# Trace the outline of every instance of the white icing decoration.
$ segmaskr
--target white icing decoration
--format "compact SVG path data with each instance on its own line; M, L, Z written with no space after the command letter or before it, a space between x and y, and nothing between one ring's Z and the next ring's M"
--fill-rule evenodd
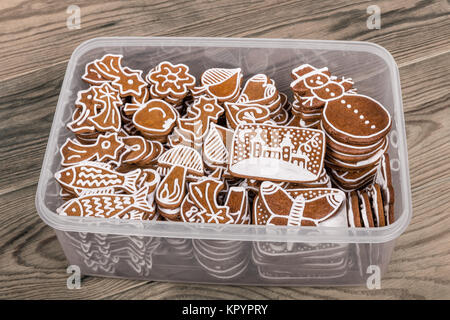
M230 171L236 174L244 176L253 176L272 180L303 181L303 182L316 180L320 174L323 163L321 159L324 151L323 138L323 131L312 129L302 129L291 127L283 127L267 125L251 124L246 125L242 124L236 130L234 136L232 146L232 153L233 157L230 167ZM307 139L302 138L301 142L298 141L294 143L292 139L293 135L288 131L295 132L296 137L306 130L310 133ZM254 130L254 134L242 144L241 130L248 132L249 127ZM240 148L244 148L246 155L244 158L238 156ZM279 131L283 129L286 132L281 142L279 138ZM320 167L312 164L315 159L320 160ZM316 150L322 151L318 156ZM322 141L321 145L318 141Z
M329 126L333 128L333 130L340 133L353 138L365 139L373 137L379 135L381 135L389 129L392 121L392 119L389 113L384 106L383 106L377 101L368 96L357 94L351 95L353 97L362 97L372 101L373 102L379 106L381 111L385 113L388 118L388 121L385 127L375 133L367 135L356 135L345 132L344 131L337 128L331 123L327 117L326 112L328 105L328 104L325 105L322 116L323 121L326 121Z

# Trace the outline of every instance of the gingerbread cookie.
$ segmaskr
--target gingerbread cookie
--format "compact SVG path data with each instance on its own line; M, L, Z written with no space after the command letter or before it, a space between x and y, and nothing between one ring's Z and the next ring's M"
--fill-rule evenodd
M327 67L319 68L314 67L311 65L307 64L303 64L295 68L291 71L291 76L293 80L297 80L298 78L305 77L305 75L312 75L318 73L324 74L328 77L331 77L331 74Z
M165 100L170 103L177 105L188 95L190 89L194 88L196 79L189 72L189 67L183 64L178 64L174 65L167 61L165 61L160 63L148 73L146 80L151 86L151 92L152 98L161 99Z
M320 129L324 131L326 138L327 142L327 146L329 150L337 153L341 153L349 155L359 156L363 156L368 154L372 154L377 151L381 149L386 142L387 139L382 139L377 142L373 144L367 145L355 145L351 144L343 143L335 139L326 132L322 125L320 125Z
M138 179L138 184L141 189L144 186L148 186L149 188L148 192L151 193L157 189L155 188L159 185L161 178L160 180L160 175L158 174L156 170L146 168L141 170L142 173Z
M118 107L122 105L122 101L119 95L118 91L115 91L112 86L106 83L98 87L94 87L94 100L99 103L100 107L100 111L94 116L89 119L94 123L94 125L97 131L102 132L112 131L113 132L119 132L121 127L121 118L120 113Z
M394 209L395 192L392 183L392 178L390 166L390 162L388 153L384 153L380 158L380 162L375 175L374 181L380 186L382 195L384 210L386 218L386 224L388 225L394 223L395 220Z
M332 218L345 204L345 194L341 191L337 189L320 188L304 189L294 189L284 190L279 185L265 180L261 185L259 196L255 204L253 219L254 223L264 225L312 226L316 226L327 220ZM344 220L345 225L348 223ZM343 222L339 222L338 225Z
M263 105L267 105L277 99L278 95L278 90L276 89L274 81L264 74L257 74L248 79L242 90L237 102L244 103L249 103Z
M147 84L143 79L141 70L134 70L127 67L123 67L120 72L116 74L111 84L115 89L119 91L121 97L126 97L130 96L134 102L138 102L143 103L148 96Z
M228 195L225 205L220 205L217 201L219 193L224 188L224 183L217 179L208 177L195 182L190 183L189 188L189 193L185 198L181 207L181 217L184 222L207 223L225 223L223 224L237 223L241 224L247 221L248 200L247 193L244 188L232 187Z
M292 72L292 77L294 80L291 84L291 88L294 94L295 100L292 109L293 117L288 124L292 126L297 126L309 128L318 128L323 108L331 101L339 98L346 92L352 92L353 80L344 78L339 80L335 77L331 75L327 68L319 69L307 64L295 68Z
M361 190L357 192L359 200L360 212L363 223L363 226L367 228L371 228L375 227L375 224L370 200L369 195L368 195L366 190Z
M379 164L381 156L387 151L388 143L386 137L391 125L391 118L386 109L373 99L362 95L347 93L338 99L328 103L323 112L321 125L327 137L327 152L325 160L326 166L332 170L333 181L344 190L353 190L360 189L372 181L375 174L373 169ZM349 176L344 179L344 175Z
M325 163L332 168L335 167L346 169L358 170L373 167L379 162L379 160L383 153L385 153L388 147L387 142L382 149L376 152L365 157L356 157L352 158L351 156L347 155L347 160L344 160L339 159L346 155L344 154L339 155L339 158L334 155L337 153L331 152L327 152L325 159Z
M217 202L217 197L224 184L216 179L206 178L189 185L189 193L184 200L181 209L181 217L184 222L207 223L231 223L233 220L229 213L229 208L225 206L220 206Z
M87 192L77 198L68 201L64 205L57 209L58 215L71 216L94 217L108 218L129 219L146 220L153 216L155 212L154 207L150 206L147 201L148 187L144 187L135 193L130 195L114 193L114 189L110 188L100 190L93 192Z
M379 185L375 183L366 189L371 203L371 208L373 215L375 224L377 227L381 227L386 226L386 221L384 209L381 189Z
M298 182L305 182L318 180L323 167L323 160L325 152L325 143L323 131L318 130L293 127L285 127L262 124L240 124L234 133L231 151L230 172L234 176L251 178L259 180L264 180Z
M159 166L164 167L171 168L174 166L180 166L186 169L187 173L198 176L202 176L204 172L203 162L199 153L195 149L185 146L177 146L162 154L159 158L158 161Z
M86 66L84 75L82 77L83 80L92 85L100 85L104 83L108 82L114 79L114 76L121 72L121 63L122 55L106 54L105 56L92 62L87 64Z
M186 193L185 189L186 181L186 168L181 166L175 166L170 169L170 172L166 175L157 188L156 193L156 201L160 208L169 209L177 209L176 212L177 213L180 206ZM174 220L174 217L167 211L162 210L161 213L163 216L171 220Z
M311 97L315 96L315 99L324 101L337 98L341 93L349 91L353 88L353 79L343 77L339 79L331 74L327 68L317 68L307 64L305 64L293 69L291 76L295 80L291 83L291 87L294 93L301 97L306 96ZM311 100L308 104L311 106L315 104L315 102ZM321 104L318 100L316 103Z
M234 186L229 188L227 193L227 197L225 201L225 205L229 207L229 215L233 218L233 223L238 224L250 224L249 203L247 190L243 187L239 186Z
M94 99L96 92L96 87L90 87L89 89L83 90L78 91L77 95L77 99L75 103L76 109L72 117L72 121L66 125L71 131L77 134L88 134L96 132L95 124L90 119L97 114L98 104Z
M210 166L226 166L228 163L229 155L229 151L231 148L231 144L232 138L234 131L224 127L212 123L209 130L204 142L203 147L203 158L206 164Z
M348 226L353 228L358 227L362 227L361 216L360 211L359 200L358 195L356 191L353 191L347 194L347 208L348 222Z
M188 110L188 116L184 118L178 118L176 130L178 135L182 135L189 142L191 146L201 146L208 131L211 123L217 123L220 116L224 113L224 109L218 104L216 98L209 98L205 96L201 96L195 100L192 106Z
M146 140L147 143L151 145L150 150L151 148L151 152L148 152L146 156L136 164L138 165L145 168L151 168L156 166L157 165L157 161L160 155L165 152L165 150L163 146L160 142Z
M150 136L167 136L175 125L178 115L172 106L163 100L153 99L148 102L133 115L133 123L139 131Z
M276 115L272 115L271 118L277 125L287 125L287 124L289 121L289 111L283 108L280 113L279 113Z
M121 97L131 96L137 98L141 97L147 85L143 79L141 70L134 70L122 66L123 55L106 54L105 56L86 65L86 69L82 79L92 85L101 85L108 83L119 92Z
M77 134L91 134L97 132L119 132L121 127L121 120L119 108L122 104L119 94L109 83L104 83L100 86L95 86L86 90L82 90L78 93L78 97L76 103L77 108L72 118L72 120L67 127Z
M349 143L357 145L368 145L376 143L384 137L388 132L391 126L392 121L389 113L380 103L369 97L361 95L344 95L340 98L328 103L323 112L323 127L333 138L344 143Z
M140 136L129 136L120 138L125 145L126 150L121 158L121 162L125 164L135 164L140 162L144 157L153 152L152 147L153 145Z
M205 71L201 77L201 87L196 87L192 89L192 95L197 96L204 94L217 99L221 103L228 101L229 102L236 101L239 95L243 76L240 68L233 69L217 68L213 68Z
M129 193L133 193L136 192L137 181L141 174L141 170L139 169L123 174L117 172L109 165L105 163L89 161L85 161L61 170L54 175L56 179L64 189L71 193L78 195L86 191L90 191L98 189L111 188L124 190Z
M360 186L372 180L374 175L377 171L377 167L369 167L359 170L354 170L330 169L330 174L334 181L340 186L346 186L348 190L352 186Z
M257 104L249 104L233 103L225 102L226 117L228 126L233 129L236 129L239 124L244 123L264 123L270 119L270 110L264 106Z
M68 138L59 151L62 157L62 166L68 166L88 160L93 160L103 162L108 161L118 161L121 153L123 151L124 143L118 139L117 134L113 133L114 134L99 135L94 144L82 144L73 139Z

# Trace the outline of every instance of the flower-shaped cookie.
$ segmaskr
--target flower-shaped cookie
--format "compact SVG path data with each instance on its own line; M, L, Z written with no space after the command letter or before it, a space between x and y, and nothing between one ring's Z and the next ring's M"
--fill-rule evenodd
M183 64L174 65L170 62L164 61L150 71L146 78L147 82L151 84L151 89L150 89L152 97L162 99L173 104L178 104L188 94L189 90L193 88L196 80L189 72L189 67Z

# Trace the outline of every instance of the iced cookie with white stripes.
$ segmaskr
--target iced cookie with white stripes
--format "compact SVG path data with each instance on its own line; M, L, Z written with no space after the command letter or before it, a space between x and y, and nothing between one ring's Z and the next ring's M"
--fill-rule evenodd
M218 197L219 193L224 187L224 182L214 178L208 177L195 182L190 183L189 188L189 192L183 201L181 208L181 219L186 222L199 223L241 224L247 221L246 216L248 208L248 200L247 191L241 187L231 187L226 200L223 205L218 202Z
M231 102L236 101L241 90L242 79L243 77L241 68L230 69L220 68L212 68L205 71L202 75L200 80L201 82L201 87L194 87L191 91L193 96L199 96L203 94L216 98L220 103L227 102L225 101Z
M109 188L83 193L79 197L70 200L57 209L57 214L65 216L73 216L92 217L105 218L122 219L145 220L152 219L155 213L155 207L148 203L148 186L145 186L135 193L131 194L119 194L115 192L113 188Z
M105 163L90 161L85 161L58 171L55 175L55 177L63 189L73 194L79 195L86 191L93 191L98 189L111 188L124 190L128 193L133 193L137 191L138 178L141 176L141 168L127 173L121 173L117 172L109 165Z
M279 185L265 180L261 185L259 194L254 203L253 216L253 223L261 225L277 225L300 226L315 226L319 225L338 226L347 226L347 219L345 205L345 194L340 190L331 188L289 189L284 189Z

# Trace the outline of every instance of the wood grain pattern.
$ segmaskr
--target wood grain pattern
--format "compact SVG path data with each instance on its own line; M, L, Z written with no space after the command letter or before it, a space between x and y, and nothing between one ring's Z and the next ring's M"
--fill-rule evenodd
M206 1L111 1L106 4L83 1L75 2L81 9L81 30L66 29L67 7L72 1L35 1L15 0L0 4L0 66L0 135L2 141L0 151L0 298L36 298L181 299L329 299L361 299L450 298L450 251L447 246L450 239L450 161L450 92L450 30L449 7L446 1L324 1ZM381 290L368 290L362 287L324 288L226 286L146 282L118 279L83 277L81 290L67 290L66 285L66 260L53 231L40 220L34 207L34 197L43 156L67 62L73 49L83 41L97 36L198 36L331 39L372 41L385 47L393 54L400 69L407 133L414 213L410 226L398 240ZM373 3L381 7L382 29L369 31L366 26L366 8Z

